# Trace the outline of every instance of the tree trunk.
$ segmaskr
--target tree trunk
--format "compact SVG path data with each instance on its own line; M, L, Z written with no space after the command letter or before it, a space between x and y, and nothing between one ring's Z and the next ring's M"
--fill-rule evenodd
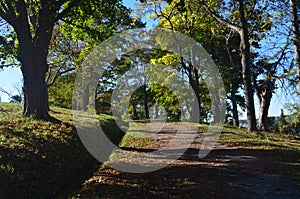
M273 84L274 83L270 80L269 79L265 80L261 93L260 107L259 122L259 130L262 131L267 131L268 129L268 120L267 122L268 113L272 96Z
M292 21L292 27L294 46L294 50L296 59L296 63L298 79L298 90L300 94L300 34L299 25L298 10L298 6L300 7L300 5L297 5L295 0L290 0L290 6Z
M239 17L242 28L239 32L240 38L241 39L240 44L241 55L242 75L246 100L247 111L247 115L248 131L252 131L257 129L256 124L256 120L254 102L252 86L251 81L250 59L250 47L249 40L248 25L245 16L244 11L243 0L239 0Z
M139 120L138 114L136 108L136 106L133 99L132 98L131 96L131 104L133 108L133 120Z
M196 97L196 101L193 101L192 104L192 109L188 111L190 115L190 121L192 122L199 123L200 119L200 91L199 74L198 69L194 67L194 65L190 63L189 63L187 67L183 60L183 57L181 57L180 60L182 68L185 70L188 76L189 82L193 90ZM192 58L191 59L192 61Z
M23 90L24 94L24 104L23 115L27 117L32 116L38 119L52 120L52 119L48 113L48 96L47 87L45 81L45 75L47 71L47 65L43 64L39 57L35 55L34 50L29 52L27 56L22 59L22 66L21 68L24 80Z
M46 25L38 29L35 37L32 37L29 26L28 22L24 19L25 21L18 23L15 27L19 43L18 58L22 65L21 70L23 75L24 83L23 87L24 97L24 103L23 116L27 117L31 116L37 119L42 119L52 121L58 121L51 117L48 112L48 93L46 84L45 79L46 72L48 71L48 66L47 62L48 50L51 38L52 32L52 25L48 26Z
M199 123L200 117L200 86L199 79L198 70L192 66L190 66L191 68L189 78L189 80L193 90L196 97L196 101L195 102L191 102L194 104L192 104L191 119L190 117L191 122Z
M89 98L90 96L89 87L90 89L89 85L85 85L85 88L83 88L83 94L82 98L83 100L81 104L81 110L86 111L87 111L89 107L88 108L89 104Z
M153 118L158 119L159 117L159 105L157 104L154 105L155 111L155 117Z
M236 90L234 86L233 87L232 79L230 85L231 99L232 105L233 121L233 126L237 126L238 128L239 124L239 118L238 114L237 103L236 96L235 96L237 91Z
M220 101L217 95L218 94L217 92L219 91L214 90L212 94L211 92L212 96L212 103L213 119L213 123L216 124L222 122L220 116Z
M274 88L274 83L272 79L270 78L275 74L270 73L266 75L266 79L258 85L257 82L257 76L253 75L252 76L252 80L257 98L258 100L260 109L258 123L258 129L261 131L268 131L268 113L272 97L272 93Z
M233 126L239 126L239 119L237 106L237 102L236 97L237 89L234 82L233 77L234 72L234 68L237 68L234 63L233 58L229 44L229 42L230 36L227 38L226 39L227 53L232 66L230 70L231 74L229 74L230 84L230 92L231 96L230 98L232 105L233 122Z
M150 119L149 112L148 99L147 86L145 85L143 85L144 91L144 102L145 116L146 119Z

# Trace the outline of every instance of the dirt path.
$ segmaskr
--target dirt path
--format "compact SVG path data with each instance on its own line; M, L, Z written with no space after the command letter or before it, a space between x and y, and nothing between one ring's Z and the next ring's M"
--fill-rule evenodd
M78 194L78 198L231 198L296 198L300 198L300 186L296 179L290 176L284 175L278 166L271 164L264 160L264 151L258 151L246 149L241 149L219 145L204 158L199 159L198 154L201 147L201 135L197 138L185 153L178 159L165 168L153 172L137 174L122 172L109 168L103 169L96 175L89 180L84 190ZM149 148L143 149L127 149L130 155L118 154L109 164L149 165L162 164L169 160L169 154L153 155L144 155L149 153L149 152L167 144L171 138L174 138L174 132L170 128L152 136L156 141L154 145ZM178 141L176 147L170 148L166 151L174 153L181 147L182 139L191 135L183 133ZM137 155L143 151L143 158Z

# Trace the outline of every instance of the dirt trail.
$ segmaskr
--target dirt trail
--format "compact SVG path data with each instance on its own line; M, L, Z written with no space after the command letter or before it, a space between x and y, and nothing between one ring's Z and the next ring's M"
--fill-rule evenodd
M95 197L104 198L231 198L296 198L300 198L300 191L299 182L291 176L283 175L279 168L275 165L271 165L261 157L265 156L263 151L256 151L248 149L240 149L221 145L217 145L206 157L199 159L199 151L202 137L198 136L197 138L184 154L178 159L174 161L168 166L160 170L151 172L138 174L123 172L108 168L102 170L88 181L88 187L77 196L80 198L91 198ZM143 152L147 153L169 143L170 139L174 138L174 130L170 128L161 132L151 135L156 141L154 145L149 148L143 149L127 149L131 155L125 157L121 154L112 160L109 164L149 165L161 164L170 161L169 154L153 155L144 156L144 158L135 155ZM182 148L180 142L186 137L188 140L190 135L183 132L177 144L166 151L175 153Z

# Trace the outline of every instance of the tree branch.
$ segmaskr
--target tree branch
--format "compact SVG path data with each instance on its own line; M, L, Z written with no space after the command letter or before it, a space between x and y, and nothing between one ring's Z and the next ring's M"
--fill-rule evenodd
M72 8L73 8L78 4L80 3L80 0L75 0L71 1L65 9L56 15L56 17L55 17L53 22L55 22L63 18L63 16L64 18L66 14L70 12Z
M259 105L261 104L262 100L261 94L261 90L260 90L258 85L256 81L257 78L252 72L251 77L253 84L254 89L258 99Z
M16 14L15 14L14 10L9 9L11 8L11 6L9 2L8 4L5 0L5 4L2 0L0 4L1 5L0 10L0 17L2 18L10 24L12 24L12 19L16 18Z
M1 87L0 88L0 92L2 92L6 94L10 97L13 95Z
M257 0L254 0L253 3L253 4L250 10L250 14L246 17L247 22L248 21L254 13L256 4L257 4ZM265 9L265 8L266 7L262 8Z
M242 31L241 30L241 28L234 24L230 22L225 20L217 14L210 9L208 7L203 0L199 0L200 2L208 13L220 23L227 26L232 29L238 32Z
M60 71L57 72L54 77L51 81L52 82L47 83L47 86L48 88L54 84L58 77L62 75L75 70L75 67L71 67L73 68L70 68L66 70L60 72ZM51 78L47 79L49 78L46 79L48 80Z

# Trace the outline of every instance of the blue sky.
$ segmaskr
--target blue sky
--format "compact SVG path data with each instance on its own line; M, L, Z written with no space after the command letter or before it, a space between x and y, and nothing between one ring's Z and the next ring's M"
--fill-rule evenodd
M22 85L22 76L21 71L19 67L10 67L8 68L3 69L5 70L0 71L0 87L4 89L8 92L12 94L18 94L18 92L17 88L20 89L21 89ZM5 102L9 101L9 96L6 94L0 92L0 96L2 103L3 101Z
M22 76L20 68L16 67L10 68L12 67L1 70L0 71L0 87L12 94L18 94L16 87L20 89L22 80ZM272 98L270 109L269 112L269 116L276 116L280 115L281 110L286 102L287 100L285 96L279 91L274 94L273 100ZM133 0L124 0L125 5L131 8L134 8L137 1ZM9 97L5 94L0 92L0 98L2 102L5 101L9 101ZM259 110L258 103L256 99L256 96L254 96L255 100L256 110L256 114L258 117ZM245 112L241 117L241 119L247 118L246 117ZM149 25L154 24L151 21Z

